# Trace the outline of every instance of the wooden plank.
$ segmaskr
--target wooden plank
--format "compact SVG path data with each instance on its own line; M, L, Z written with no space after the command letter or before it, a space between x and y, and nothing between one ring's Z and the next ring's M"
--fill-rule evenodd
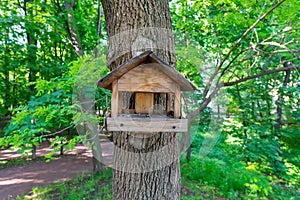
M118 80L114 80L116 81L113 81L112 86L112 91L111 106L111 115L112 117L116 117L118 114L118 109L119 99L118 84Z
M111 118L107 118L107 127L108 131L140 132L150 133L161 132L187 132L188 128L188 121L187 119L183 119L161 118L144 118L122 117L109 117Z
M132 83L123 83L120 85L119 86L119 91L128 92L146 92L161 93L165 93L174 92L174 86L171 84L151 83L153 84L136 83Z
M166 111L168 114L171 110L171 103L172 97L171 99L172 95L171 93L167 93L167 97L166 102L167 100L166 104L167 103Z
M122 109L121 113L124 114L135 114L135 109Z
M122 113L123 103L122 93L118 90L118 114Z
M135 107L136 113L141 114L152 114L153 112L154 98L154 94L152 93L148 93L142 92L144 93L137 92L135 95Z
M175 93L174 102L174 118L180 118L180 100L181 96L180 89L179 85L176 85Z

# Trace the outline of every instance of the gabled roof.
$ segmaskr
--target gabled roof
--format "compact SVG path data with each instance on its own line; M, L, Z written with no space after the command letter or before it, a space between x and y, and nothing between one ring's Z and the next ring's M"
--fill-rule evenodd
M163 73L180 86L182 92L183 91L194 91L196 88L193 84L172 67L160 59L151 51L147 51L131 59L125 63L121 65L112 71L107 75L101 79L97 82L97 86L103 88L110 89L111 91L111 86L113 81L118 79L131 70L140 65L144 63L148 64L149 63L153 63L158 64L154 67L156 67Z

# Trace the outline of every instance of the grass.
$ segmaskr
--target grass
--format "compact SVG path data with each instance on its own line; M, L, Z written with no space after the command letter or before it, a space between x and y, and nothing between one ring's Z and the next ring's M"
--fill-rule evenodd
M21 157L8 159L2 160L0 160L0 169L2 169L10 167L14 167L26 165L36 162L44 162L50 159L46 158L44 157L46 156L37 156L34 161L30 156L23 156ZM76 155L55 155L50 158L52 159L58 159L66 157L72 157Z
M26 195L18 198L18 200L30 200L28 199L36 200L40 200L44 199L51 200L51 199L56 200L75 200L79 199L84 200L84 199L91 200L95 199L108 200L112 199L111 193L112 194L111 188L112 178L112 169L107 169L104 173L92 175L88 174L76 177L74 180L64 182L60 182L56 184L52 184L44 188L34 188L30 194Z
M34 159L33 161L32 159L28 157L29 158L23 157L24 158L20 157L22 158L14 158L6 160L0 160L0 169L8 168L9 167L13 167L22 166L28 164L30 164L34 162L41 161L45 161L45 158L43 157L36 157L35 161Z

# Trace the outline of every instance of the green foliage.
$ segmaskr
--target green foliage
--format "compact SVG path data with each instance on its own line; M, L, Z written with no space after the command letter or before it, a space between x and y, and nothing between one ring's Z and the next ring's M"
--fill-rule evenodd
M48 81L43 80L37 81L37 89L39 89L36 96L31 98L31 99L26 106L21 106L15 109L14 112L15 114L5 131L5 136L6 143L15 147L20 148L21 151L32 148L27 144L38 146L39 142L41 142L46 139L43 136L48 134L54 131L67 126L71 123L73 112L71 108L71 95L67 92L69 92L70 85L65 84L66 80L64 79L55 79ZM46 85L48 87L41 87Z
M11 1L1 1L0 4L0 30L1 34L0 39L0 86L0 117L11 115L14 108L25 104L30 100L30 96L35 94L36 80L44 80L48 81L53 78L61 78L64 73L68 71L68 65L77 58L70 40L69 28L66 24L68 18L66 10L63 2L37 1L13 0ZM98 18L98 6L99 2L91 0L87 1L78 1L74 6L74 18L78 29L80 42L84 51L87 55L93 52L100 39L106 38L98 34L96 25ZM103 14L100 19L101 24L104 20ZM104 33L104 30L98 29Z
M196 155L192 156L191 162L187 163L182 160L181 168L183 191L182 189L183 199L189 200L196 199L223 199L224 197L230 199L296 199L300 197L299 188L295 186L291 186L278 183L281 180L266 175L256 170L255 166L247 166L234 158L230 158L231 162L223 161L228 159L229 155L224 154L222 155L223 160L209 157L200 158Z
M75 141L78 141L77 134L67 132L67 130L84 122L89 121L89 122L93 121L97 123L96 114L86 114L77 111L79 107L82 112L82 102L78 102L74 99L75 92L83 93L89 98L91 105L94 103L96 94L96 80L103 76L107 72L107 68L99 68L99 66L104 66L104 56L95 59L89 56L80 58L70 66L70 72L64 74L62 78L55 78L48 80L37 80L36 85L37 94L31 97L26 106L21 106L14 110L14 115L9 125L5 130L5 137L0 139L0 146L5 147L10 145L16 148L21 152L27 152L27 150L32 150L33 146L37 146L49 136L56 138L51 145L55 149L47 157L48 160L54 155L55 151L59 150L61 146L67 143L70 148ZM101 98L108 93L98 92L98 98Z
M70 48L70 44L66 41L68 40L67 32L64 26L60 26L66 21L61 14L55 9L55 5L36 1L18 4L18 1L3 1L0 3L1 13L1 21L0 54L1 58L0 67L1 70L0 75L1 82L6 84L0 91L0 107L4 110L0 114L10 115L13 109L20 105L25 104L33 93L32 89L35 84L36 79L41 79L48 80L55 77L59 77L67 69L66 65L70 60L74 59L74 53L67 52L64 50ZM24 15L24 8L27 12Z
M233 164L228 164L221 160L216 159L206 158L200 159L196 157L193 157L190 163L186 163L182 164L181 169L186 178L192 181L197 181L202 184L206 184L217 187L221 190L224 195L230 196L232 192L239 192L243 193L247 192L248 194L267 196L272 190L272 188L267 177L264 176L258 172L249 170L247 170L245 166L237 162Z

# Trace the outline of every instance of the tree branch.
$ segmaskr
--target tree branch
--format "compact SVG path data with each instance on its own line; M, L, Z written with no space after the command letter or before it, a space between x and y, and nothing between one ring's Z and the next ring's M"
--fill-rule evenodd
M207 106L211 101L217 94L222 87L226 87L236 85L243 82L260 77L266 75L278 72L292 70L296 69L300 69L300 66L291 66L289 67L285 67L267 71L251 76L237 80L237 81L221 83L216 86L213 91L209 96L209 97L205 99L199 107L194 111L188 114L188 119L191 120L193 119L201 113Z
M249 47L245 49L244 49L237 54L229 63L222 71L220 76L219 77L217 81L217 85L218 84L221 78L229 68L234 61L242 54L248 50L249 50L253 47Z
M56 132L49 134L46 135L42 135L43 138L51 137L61 133L66 130L73 127L74 125L75 124L71 124L71 125L60 130Z
M281 48L286 50L284 51L287 51L291 53L292 55L298 59L300 59L300 58L294 51L290 49L284 44L280 44L276 42L263 42L258 45L270 45L275 46ZM279 50L277 51L281 51L283 50Z
M271 36L265 39L261 42L255 45L253 44L252 46L242 50L232 59L222 71L220 76L219 76L217 81L216 84L220 84L219 83L221 79L224 75L225 73L237 58L245 52L245 51L253 49L254 50L258 52L262 52L264 56L266 54L271 54L271 55L264 66L265 67L268 65L271 60L274 54L288 52L292 54L295 58L300 59L298 55L295 53L298 52L294 50L287 47L287 44L294 42L294 39L291 40L282 44L277 42L273 42L273 41L268 42L266 41L276 36L272 35ZM267 45L277 47L283 49L280 49L269 52L263 50L258 48L260 46L265 46ZM248 57L237 63L237 65L238 65L246 60L250 59L252 57ZM280 33L279 34L283 32L289 32L287 31L280 31Z
M209 97L204 100L200 106L201 107L199 107L194 111L188 114L188 117L189 121L190 121L200 114L207 106L211 101L217 94L222 87L224 85L220 84L218 86L217 84L217 88L216 86L213 91L209 96Z
M18 6L24 10L25 12L25 9L26 11L25 6L22 6L20 0L17 0L18 4Z
M260 22L267 16L275 9L281 5L282 3L286 1L287 0L282 0L279 2L270 9L264 14L260 17L259 17L257 21L252 24L243 34L237 41L233 47L231 48L213 74L210 78L205 88L203 93L203 97L206 98L206 96L212 83L214 79L225 62L229 57L232 52L236 49L241 42L255 26Z
M278 72L290 70L295 69L299 69L300 67L300 66L292 66L290 67L285 67L272 70L266 71L263 72L255 75L250 76L240 79L236 81L222 83L223 87L232 86L246 81L260 77L266 75Z

